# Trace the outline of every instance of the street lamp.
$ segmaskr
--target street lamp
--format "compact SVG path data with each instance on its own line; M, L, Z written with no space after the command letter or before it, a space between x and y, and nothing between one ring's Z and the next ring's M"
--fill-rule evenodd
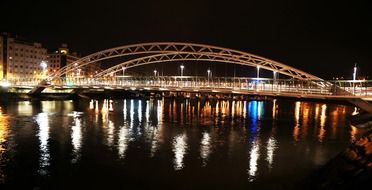
M355 95L355 90L356 86L355 83L357 71L357 66L356 62L354 66L353 79L353 92Z
M355 81L356 80L357 68L357 63L355 63L353 75L353 80Z
M125 75L125 69L127 68L123 67L122 68L123 74L123 78Z
M183 74L184 65L182 65L180 66L181 72L181 76L182 78Z
M207 70L207 74L208 78L207 76L208 82L209 84L209 80L212 74L211 70L209 69Z

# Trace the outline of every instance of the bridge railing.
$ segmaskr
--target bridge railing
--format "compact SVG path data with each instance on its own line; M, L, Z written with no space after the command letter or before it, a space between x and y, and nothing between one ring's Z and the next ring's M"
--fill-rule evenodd
M351 94L355 96L372 96L372 80L334 80L330 81L327 81L337 87L335 94L342 95L346 93L347 94Z
M278 79L276 80L264 78L254 78L232 77L187 77L165 76L158 76L156 77L123 77L101 78L60 78L57 80L52 81L52 85L70 87L85 87L89 86L98 88L109 87L150 87L179 89L184 88L192 88L196 90L200 89L221 90L238 90L259 91L283 93L319 94L330 95L332 94L332 85L328 84L323 81L304 81L285 79Z
M213 77L189 76L149 76L141 77L127 76L125 77L91 78L80 77L68 78L57 78L51 81L50 82L51 87L66 88L80 88L84 87L89 88L166 88L174 90L185 88L196 90L213 90L217 91L220 90L261 92L276 93L281 93L312 94L328 96L372 96L372 80L333 80L323 81L284 79L255 78L235 77ZM18 88L31 88L36 86L40 83L40 79L30 78L22 78L9 81L12 86Z

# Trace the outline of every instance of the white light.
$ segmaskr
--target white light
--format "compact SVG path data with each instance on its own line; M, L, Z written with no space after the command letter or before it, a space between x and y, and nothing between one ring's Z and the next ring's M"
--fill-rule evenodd
M181 70L181 76L183 76L183 73L184 65L182 65L180 66Z
M45 70L47 67L47 63L45 61L41 61L40 65L43 70Z
M353 77L354 82L356 79L357 65L358 64L355 64L354 68Z
M48 143L49 139L49 117L47 113L39 113L36 117L36 119L35 119L39 127L39 131L38 135L40 143L40 161L39 159L40 166L40 170L39 172L43 174L47 172L46 171L45 168L50 165L49 164L50 155Z
M81 118L78 117L78 113L76 112L75 111L73 116L74 118L74 122L76 124L71 127L72 130L71 135L72 144L73 146L74 157L73 162L75 162L78 160L80 156L80 152L82 140L82 134L81 130L82 122Z
M211 139L210 135L206 132L205 133L204 131L203 136L200 147L200 155L202 159L203 163L203 166L206 166L209 156L211 152Z
M179 170L183 169L184 165L184 161L183 160L187 150L187 144L186 140L187 138L185 134L184 134L176 136L173 140L173 144L172 142L173 148L172 147L175 158L174 159L174 168L175 170Z
M3 87L9 87L11 85L8 81L4 80L0 81L0 86Z
M270 137L267 142L267 155L266 160L268 161L268 165L271 170L273 164L274 158L273 160L274 156L274 152L277 147L277 143L275 139L272 137Z
M251 182L254 181L255 178L257 174L258 166L257 168L258 163L257 162L259 158L260 154L259 153L259 146L258 142L253 142L253 146L250 152L249 168L248 172L249 178L247 179Z

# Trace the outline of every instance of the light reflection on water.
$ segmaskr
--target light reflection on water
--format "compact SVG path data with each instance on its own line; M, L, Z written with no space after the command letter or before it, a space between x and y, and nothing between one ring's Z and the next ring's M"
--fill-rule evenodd
M321 108L320 122L320 126L318 134L318 140L319 142L323 142L323 139L324 141L326 131L325 128L326 118L327 120L326 111L327 107L324 103Z
M204 166L208 165L207 164L208 159L210 154L211 154L211 138L209 134L210 133L204 132L203 131L203 135L200 146L200 155L202 159L203 165Z
M6 146L9 135L9 118L4 114L1 105L0 108L0 184L3 183L6 176L2 166L5 165L7 160L6 159L5 154L7 146Z
M72 162L74 163L78 162L77 161L80 157L80 151L82 143L82 120L81 116L82 114L77 112L73 112L72 114L73 120L73 124L71 127L71 136L73 148L73 157Z
M259 158L260 155L259 150L260 149L258 139L256 139L253 143L250 152L249 168L248 171L248 180L251 182L253 182L255 179L258 168L257 167L258 163L257 162Z
M47 174L47 168L49 165L49 161L50 157L48 144L49 136L49 122L48 113L39 113L36 117L35 119L39 127L39 131L38 135L40 143L40 154L41 154L39 162L40 162L40 165L39 172L43 175Z
M184 168L184 164L183 160L187 150L187 141L186 143L187 138L185 134L182 134L175 137L174 136L173 143L174 163L174 169L176 170L180 170Z
M266 144L267 150L267 155L266 159L268 162L268 166L270 170L273 166L273 163L274 159L275 151L278 147L277 146L277 142L274 137L270 137L267 142L267 146Z
M5 108L0 105L0 163L5 163L3 155L8 151L9 136L14 136L10 122L19 117L32 117L37 125L35 136L38 141L39 161L38 171L40 175L50 174L48 168L56 162L51 162L56 155L50 143L53 139L54 145L64 147L65 154L71 154L69 162L76 164L83 163L86 147L94 147L103 154L110 152L123 163L131 163L141 157L141 162L149 161L154 164L156 169L165 166L155 166L160 163L167 163L175 171L182 171L188 168L202 168L206 171L213 173L220 170L215 164L224 165L228 168L239 168L245 175L246 181L253 183L262 176L277 175L284 165L288 170L295 169L294 164L283 158L283 154L292 154L295 163L299 163L304 159L309 166L322 164L338 151L334 149L334 141L338 142L340 150L351 140L355 140L358 130L345 124L345 116L354 112L353 108L325 104L304 102L284 102L280 100L264 101L217 100L216 102L187 100L181 101L166 99L158 100L154 99L146 100L133 99L115 100L90 100L79 104L71 101L44 101L40 103L28 102L18 102ZM66 148L64 137L64 130L70 139L70 153ZM0 167L0 176L3 180L6 175L5 171ZM107 158L102 162L115 163ZM331 138L333 142L331 147L327 143ZM313 146L308 145L314 141L318 143ZM303 158L305 151L309 158ZM288 153L288 149L297 151ZM239 171L234 171L235 175L239 175ZM24 143L19 139L17 143ZM4 115L5 109L9 111Z
M6 149L5 143L6 143L9 133L9 123L7 115L3 114L2 107L0 107L0 158L4 157L2 155L3 153Z

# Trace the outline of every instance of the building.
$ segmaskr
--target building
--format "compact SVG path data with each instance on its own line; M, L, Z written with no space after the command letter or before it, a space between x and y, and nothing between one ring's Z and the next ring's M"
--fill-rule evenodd
M32 42L28 42L19 38L19 37L11 35L7 33L2 33L0 36L0 79L12 80L17 79L32 79L39 78L46 75L45 70L42 66L47 62L47 49L43 48L40 43Z
M48 72L51 73L58 71L61 68L66 66L70 66L72 68L77 67L77 65L73 64L76 61L81 58L76 52L70 53L67 44L62 44L60 48L56 51L48 54L48 64L49 62L48 69L49 67ZM90 64L86 67L73 69L73 71L66 74L65 77L89 77L100 71L101 71L99 63L92 63L94 64Z
M70 53L67 44L62 44L60 48L54 52L48 54L48 63L49 63L48 67L48 71L49 73L53 73L57 71L61 68L67 66L65 65L69 65L80 58L81 57L76 54L78 53Z

